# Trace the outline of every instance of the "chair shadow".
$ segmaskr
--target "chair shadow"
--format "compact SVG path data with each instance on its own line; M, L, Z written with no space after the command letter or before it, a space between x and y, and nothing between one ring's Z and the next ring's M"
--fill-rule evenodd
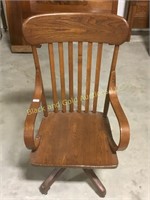
M22 168L22 169L24 173L24 178L27 180L37 181L41 181L41 184L50 174L54 168L52 167L48 167L34 166L29 163L29 154L25 154L27 155L24 155L22 161L20 162L19 160L19 165L18 167ZM91 182L87 176L82 169L83 168L66 168L66 170L60 175L56 181L61 182L86 182L91 188L98 196L102 197L99 193L98 191ZM40 185L36 186L39 187Z
M35 166L31 165L29 161L30 157L30 153L25 153L24 151L24 155L20 155L19 164L18 162L18 167L22 168L22 169L24 173L24 178L28 180L40 180L42 181L47 178L54 168L55 167L49 167ZM82 168L66 168L66 169L62 174L57 180L60 181L84 181L88 178L87 177L83 171L82 172Z

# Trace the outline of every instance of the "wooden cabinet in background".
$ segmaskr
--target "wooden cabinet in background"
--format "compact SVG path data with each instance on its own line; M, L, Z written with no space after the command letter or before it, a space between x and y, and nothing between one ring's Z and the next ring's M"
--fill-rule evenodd
M45 13L60 12L68 12L72 11L77 12L81 12L88 11L95 12L110 13L117 14L117 10L118 0L75 0L71 1L65 0L34 0L15 0L11 1L9 0L5 0L6 4L6 10L8 22L10 38L11 46L11 51L14 52L30 52L31 50L30 46L28 46L23 37L22 32L22 24L24 20L28 17L33 15Z
M148 28L149 26L149 0L133 0L129 2L128 17L128 21L131 28L137 28L139 29L144 28Z

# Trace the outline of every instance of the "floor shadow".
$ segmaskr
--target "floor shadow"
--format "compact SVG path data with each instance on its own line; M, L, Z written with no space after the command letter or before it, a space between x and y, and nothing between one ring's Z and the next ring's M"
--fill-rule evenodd
M24 158L24 162L20 162L19 165L23 170L24 172L24 178L31 181L31 180L35 181L36 180L40 180L42 185L42 183L50 174L54 168L50 167L48 167L32 166L29 162L29 154L27 157L27 154ZM100 193L98 191L94 186L85 173L82 169L83 168L67 168L60 176L56 181L61 182L86 182L91 188L91 189L95 191L98 196L102 197ZM38 185L37 187L39 187Z
M51 172L54 168L52 167L48 167L34 166L30 164L29 160L30 155L29 154L25 154L22 159L21 157L18 164L19 169L20 168L22 168L24 174L24 178L28 180L39 180L43 181L46 177L48 177ZM87 177L81 168L67 168L58 179L58 181L84 181L88 178Z
M150 35L148 34L150 34L149 31L150 30L144 30L146 31L140 30L135 30L137 29L133 30L132 31L132 35L137 35L141 36L143 43L148 54L150 55Z

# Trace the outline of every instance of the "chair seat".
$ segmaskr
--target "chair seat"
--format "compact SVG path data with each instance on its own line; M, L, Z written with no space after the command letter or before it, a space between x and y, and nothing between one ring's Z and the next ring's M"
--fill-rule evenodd
M60 112L56 113L50 112L47 118L43 118L39 131L41 138L40 144L37 150L31 153L31 163L34 165L46 166L57 167L67 167L102 168L114 168L118 166L118 161L116 153L112 152L108 142L108 137L110 130L109 124L107 118L103 117L103 114L99 112L95 113L89 112L90 113L80 112L82 113L74 112L65 112L67 113Z

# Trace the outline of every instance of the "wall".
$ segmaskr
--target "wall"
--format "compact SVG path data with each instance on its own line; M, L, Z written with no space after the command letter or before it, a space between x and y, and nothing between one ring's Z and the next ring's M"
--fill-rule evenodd
M126 10L128 2L125 0L118 0L118 10L117 14L120 16L126 16Z

